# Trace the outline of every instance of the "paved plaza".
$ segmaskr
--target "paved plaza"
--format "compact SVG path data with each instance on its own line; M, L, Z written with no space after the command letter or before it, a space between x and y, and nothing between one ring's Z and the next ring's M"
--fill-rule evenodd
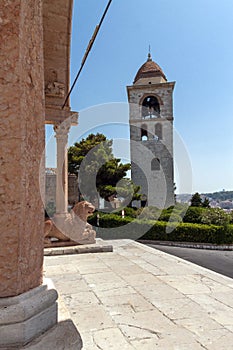
M45 276L52 279L60 295L59 310L60 319L72 318L80 333L83 340L83 350L152 350L156 349L167 350L204 350L228 350L233 348L233 280L168 254L129 240L106 241L113 246L113 252L108 252L51 256L46 256L44 266Z

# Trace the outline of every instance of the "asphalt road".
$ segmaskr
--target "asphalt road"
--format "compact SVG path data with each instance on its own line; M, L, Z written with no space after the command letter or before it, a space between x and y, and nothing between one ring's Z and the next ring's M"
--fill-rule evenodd
M198 249L179 247L162 246L160 245L146 244L149 246L157 249L164 252L178 257L214 271L231 278L233 278L233 251L222 251L212 250Z

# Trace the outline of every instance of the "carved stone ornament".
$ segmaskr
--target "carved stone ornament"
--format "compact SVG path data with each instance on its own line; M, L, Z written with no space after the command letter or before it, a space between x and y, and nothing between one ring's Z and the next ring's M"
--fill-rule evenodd
M58 138L67 137L68 139L68 134L71 126L71 122L70 118L67 118L66 120L61 123L58 123L54 125L54 130L56 134L56 138Z
M56 97L63 98L65 97L65 84L55 81L54 82L50 82L46 85L45 92L46 96L52 97Z

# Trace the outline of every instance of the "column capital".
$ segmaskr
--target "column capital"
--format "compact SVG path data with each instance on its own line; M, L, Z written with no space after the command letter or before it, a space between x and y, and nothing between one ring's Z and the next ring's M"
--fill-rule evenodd
M58 138L62 139L67 140L69 131L71 126L71 122L69 118L68 120L63 121L62 123L58 123L54 124L55 137Z

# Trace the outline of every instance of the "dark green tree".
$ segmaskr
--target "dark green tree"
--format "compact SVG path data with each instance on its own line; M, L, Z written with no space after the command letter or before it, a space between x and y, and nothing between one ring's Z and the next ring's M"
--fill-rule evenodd
M202 203L202 207L206 208L210 208L210 203L208 198L206 197L205 197Z
M135 199L140 199L140 195L137 193L141 187L134 185L130 179L125 178L128 170L132 167L129 163L123 164L120 159L114 157L112 150L112 140L109 140L102 134L97 133L96 135L90 134L87 138L80 141L71 146L68 151L68 172L79 176L79 180L81 184L81 191L84 197L92 201L96 199L97 193L107 201L111 201L115 196L120 197L125 203L129 203Z
M102 143L108 142L109 144L109 148L105 147L105 153L109 152L109 155L111 155L112 153L111 145L112 147L112 141L107 141L106 137L102 134L97 133L96 135L92 134L90 134L87 138L75 143L74 146L69 147L68 152L68 171L70 174L74 174L78 176L80 165L90 150Z
M200 195L197 191L192 197L191 199L191 203L190 206L195 207L201 207L202 205L202 200Z
M177 197L175 192L177 188L175 183L173 183L174 195L174 202L176 205L177 199L176 197Z

